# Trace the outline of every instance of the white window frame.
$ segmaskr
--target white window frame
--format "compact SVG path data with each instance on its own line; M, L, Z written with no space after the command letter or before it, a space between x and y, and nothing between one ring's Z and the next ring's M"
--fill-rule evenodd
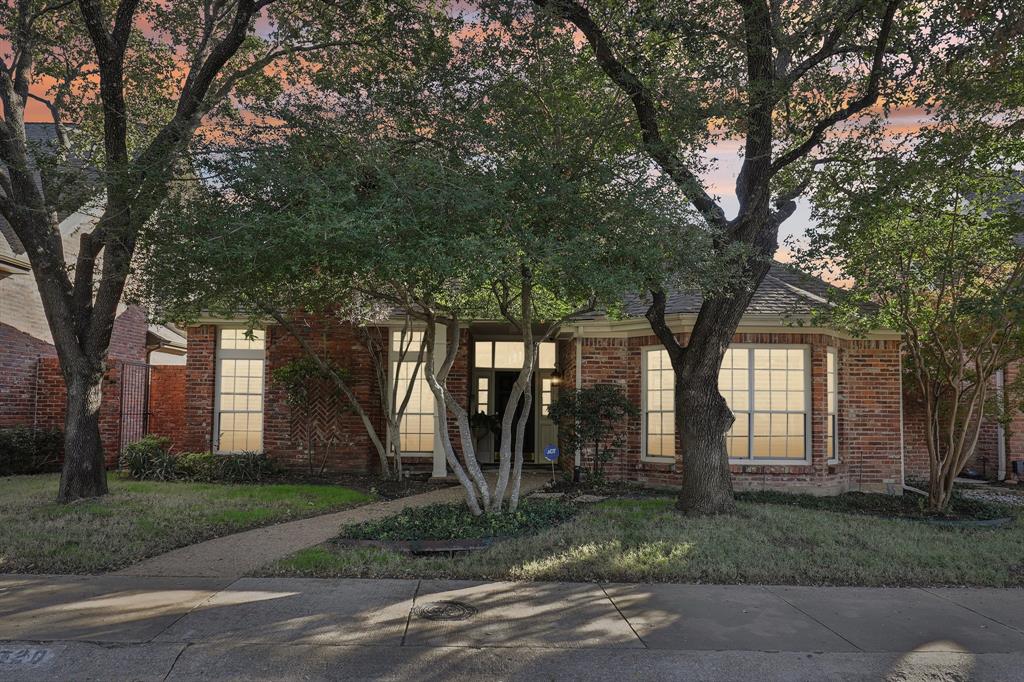
M804 351L804 441L804 458L763 457L729 458L729 464L744 466L810 466L812 462L812 435L811 430L813 409L811 387L813 371L811 364L811 347L806 344L764 344L736 343L729 346L731 350L746 349L750 356L748 360L750 403L750 409L746 413L750 422L748 426L748 452L752 453L754 432L753 423L755 414L770 414L774 413L796 414L789 411L772 411L756 410L754 406L754 392L755 388L754 375L753 349L799 349ZM674 462L676 457L652 456L647 455L647 355L650 350L665 350L661 344L641 347L641 460L659 463Z
M401 335L401 329L390 329L388 335L388 376L389 388L393 389L397 380L397 370L399 352L394 349L395 338ZM436 398L428 387L427 392L434 403L434 410L430 413L433 417L433 437L431 441L431 450L402 451L402 458L411 457L415 458L426 457L433 457L438 439L438 421L436 417ZM414 364L419 350L414 341L406 355L405 360L406 364ZM426 363L426 356L417 373L416 382L425 381ZM422 326L412 326L407 333L412 334L421 334L425 332ZM393 457L391 446L391 436L389 431L387 438L386 450L389 457ZM404 396L400 392L396 399L400 402ZM392 411L397 411L398 404L392 406ZM416 412L421 417L427 413ZM404 420L408 412L401 415ZM401 422L398 430L401 432Z
M826 422L825 430L827 463L833 465L840 463L839 414L839 353L838 348L829 345L826 349ZM830 378L833 383L832 400L829 399L828 383ZM832 446L832 457L827 456L829 441ZM832 433L830 438L829 431L830 425ZM830 372L829 365L830 360L832 365Z
M263 375L261 401L262 409L260 413L263 418L260 437L261 447L254 452L264 452L265 450L267 371L266 357L267 353L267 335L266 330L260 330L263 335L263 349L222 349L222 335L225 330L247 329L243 326L218 326L215 335L215 352L214 356L215 372L213 430L213 453L218 454L236 454L244 451L236 450L222 450L220 446L221 434L220 430L222 374L221 361L227 359L241 359L250 360L257 359L263 362Z
M675 463L676 456L648 455L647 429L648 413L647 405L648 363L648 354L652 351L665 351L664 345L658 345L641 346L641 424L640 436L641 442L641 461L646 461L654 463ZM673 419L675 410L675 397L673 384ZM679 433L676 433L676 445L678 446Z

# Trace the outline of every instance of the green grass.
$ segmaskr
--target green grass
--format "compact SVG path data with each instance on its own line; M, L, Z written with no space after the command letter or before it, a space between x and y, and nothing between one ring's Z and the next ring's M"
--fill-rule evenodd
M93 573L120 568L171 549L258 526L325 513L369 501L371 496L345 487L329 485L230 485L199 483L135 481L109 476L110 494L102 498L65 505L54 503L58 482L57 475L0 477L0 573Z
M743 583L825 585L1024 585L1024 524L1019 520L1006 528L951 528L908 519L894 519L760 502L741 501L735 516L701 519L685 518L675 511L669 498L614 499L587 507L568 522L476 552L450 557L414 557L373 548L343 548L331 543L302 551L263 570L268 575L599 581Z

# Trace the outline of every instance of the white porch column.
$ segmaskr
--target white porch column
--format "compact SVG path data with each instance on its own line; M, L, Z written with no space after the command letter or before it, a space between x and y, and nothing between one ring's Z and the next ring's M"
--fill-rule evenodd
M441 438L442 421L445 408L444 404L435 400L435 432L433 456L432 478L444 478L447 474L446 460ZM437 368L445 361L447 343L445 326L438 324L436 328L434 351L434 361Z

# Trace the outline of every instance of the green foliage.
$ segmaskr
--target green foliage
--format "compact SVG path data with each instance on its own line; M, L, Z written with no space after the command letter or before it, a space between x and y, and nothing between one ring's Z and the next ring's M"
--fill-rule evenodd
M745 491L736 493L736 500L748 502L793 506L810 509L846 513L866 514L891 518L927 518L935 516L926 509L926 498L908 493L901 496L852 492L834 496L821 496L770 491ZM955 518L985 520L1017 516L1017 511L1012 507L965 497L961 494L954 494L946 514Z
M563 391L551 405L549 415L553 422L559 426L559 432L569 450L591 447L594 455L593 474L595 481L602 481L604 464L612 458L625 442L624 422L639 415L639 410L627 397L620 386L612 384L599 384L592 387L570 391Z
M536 500L526 499L521 502L516 511L499 514L472 515L464 504L438 504L412 509L407 509L396 515L384 519L344 527L341 532L342 538L385 540L445 540L508 537L531 533L565 522L576 513L575 507L556 500Z
M64 445L63 432L59 429L38 429L22 426L0 428L0 476L44 473L59 470Z
M326 387L333 392L339 392L332 382L329 373L324 371L316 360L305 355L290 360L272 371L272 378L280 386L285 389L287 402L294 407L303 408L308 406L312 391L316 389L322 390ZM351 379L351 374L347 369L337 366L332 362L327 360L331 370L347 382Z
M168 481L175 480L179 474L176 459L170 452L170 438L148 435L138 441L127 446L123 449L119 459L119 468L127 472L130 477L137 480L145 480Z
M119 463L122 470L135 480L212 482L229 483L260 483L276 470L274 464L264 453L249 452L232 454L220 454L208 452L187 453L175 455L169 452L170 439L161 437L147 436L139 441L126 447L122 453Z

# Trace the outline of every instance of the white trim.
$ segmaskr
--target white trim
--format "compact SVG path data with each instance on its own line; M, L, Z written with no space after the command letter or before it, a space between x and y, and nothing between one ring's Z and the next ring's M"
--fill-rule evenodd
M267 334L263 329L263 349L221 349L221 339L223 331L227 329L247 329L248 327L236 324L216 327L215 336L214 369L215 375L214 398L214 409L212 422L211 449L215 454L236 454L243 451L235 450L220 450L220 427L222 374L221 361L225 359L244 359L248 360L259 359L263 364L262 377L261 411L260 411L262 427L260 437L261 446L257 452L265 452L267 373Z
M729 458L729 465L746 466L812 466L812 442L813 410L811 385L813 373L811 351L811 346L807 344L730 343L729 349L799 349L804 351L804 423L805 453L803 458L754 458L752 454L754 434L753 419L755 414L801 414L794 411L771 411L755 410L754 405L754 365L752 354L748 353L748 389L750 393L750 409L744 412L749 419L748 430L748 451L751 455L745 458ZM675 457L647 456L647 353L652 350L664 350L663 345L641 346L641 427L640 431L641 443L641 461L664 464L675 462Z
M1004 422L1000 421L997 425L997 481L1003 481L1006 477L1006 466L1007 462L1006 451L1006 435ZM995 376L996 390L996 395L1000 405L1000 410L1005 404L1005 369L999 368L996 372Z
M575 346L575 382L575 388L577 392L582 389L582 336L579 332L579 326L577 326L577 332L574 340ZM575 467L580 467L582 464L582 451L581 446L578 442L575 449Z
M900 340L902 336L901 332L890 330L873 330L862 336L855 336L844 331L830 328L802 324L810 321L809 317L788 317L780 315L746 314L740 322L735 334L778 333L807 334L819 334L845 340ZM628 318L616 320L603 318L583 321L576 325L577 333L588 338L624 338L654 335L649 323L645 318ZM675 334L690 332L696 320L696 315L691 314L666 315L666 322Z
M640 394L641 398L640 411L640 436L641 440L640 457L641 461L662 464L675 464L676 456L671 457L658 455L652 456L647 454L648 445L647 440L647 413L648 353L652 351L665 351L664 345L659 344L642 346L640 350L641 364L641 379ZM673 384L673 422L675 419L675 388ZM678 442L679 435L677 432L674 440Z
M826 449L827 454L828 436L828 431L833 415L828 400L828 357L833 357L835 397L835 423L833 428L832 457L827 457L827 464L836 465L840 463L840 412L839 408L840 396L840 357L839 348L832 346L827 346L825 367L826 371L826 425L825 429Z

